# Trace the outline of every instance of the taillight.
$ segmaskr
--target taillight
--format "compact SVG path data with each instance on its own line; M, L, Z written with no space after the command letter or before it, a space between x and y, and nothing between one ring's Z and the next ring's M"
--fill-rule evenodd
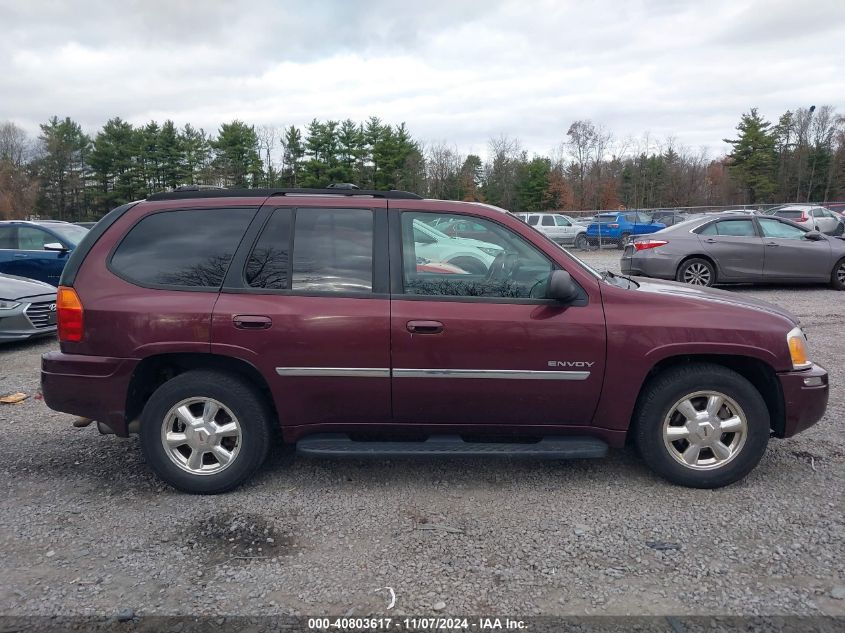
M801 217L796 220L798 222L805 222L809 220L809 218L806 214L802 213Z
M57 312L58 335L60 342L78 342L82 340L83 334L83 306L74 288L61 286L58 289L56 306Z
M668 241L660 240L645 240L641 241L637 241L633 242L636 251L640 251L654 248L662 246L668 244Z
M608 224L608 227L614 229L619 228L619 224L615 223L610 223L612 224Z

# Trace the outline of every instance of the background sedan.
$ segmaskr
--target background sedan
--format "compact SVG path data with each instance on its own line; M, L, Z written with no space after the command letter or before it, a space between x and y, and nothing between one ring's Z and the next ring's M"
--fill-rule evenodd
M46 283L0 274L0 342L18 341L40 336L53 335L56 331L56 289Z
M696 218L665 229L647 237L637 237L625 249L621 262L622 273L675 280L696 285L711 286L716 283L829 283L836 289L845 290L845 240L827 236L778 217L738 215Z

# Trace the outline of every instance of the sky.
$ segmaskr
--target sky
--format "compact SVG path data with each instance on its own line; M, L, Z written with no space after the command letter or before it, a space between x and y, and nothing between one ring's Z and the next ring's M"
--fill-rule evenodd
M372 115L394 124L405 122L416 139L485 155L490 137L515 136L528 153L553 154L573 120L588 119L612 132L619 151L641 144L645 134L656 143L672 136L677 144L716 155L724 153L741 113L755 106L772 121L788 109L828 104L845 114L845 2L841 0L657 0L501 1L425 0L418 2L387 1L157 0L0 0L0 122L11 120L36 136L39 124L54 115L74 118L91 134L115 115L136 124L169 119L215 132L221 123L237 119L259 126L303 126L314 118L364 120Z

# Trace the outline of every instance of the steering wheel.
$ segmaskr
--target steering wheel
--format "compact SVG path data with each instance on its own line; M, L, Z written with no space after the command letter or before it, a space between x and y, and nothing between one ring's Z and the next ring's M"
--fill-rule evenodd
M519 257L516 253L501 251L494 259L489 268L485 277L485 282L489 283L501 281L508 279L518 269Z

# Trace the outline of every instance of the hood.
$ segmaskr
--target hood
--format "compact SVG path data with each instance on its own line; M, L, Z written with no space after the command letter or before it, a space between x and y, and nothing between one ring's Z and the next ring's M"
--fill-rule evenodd
M693 299L750 309L760 312L777 315L785 318L796 325L800 322L796 316L779 306L765 301L744 297L729 291L668 281L637 277L636 281L639 285L638 291L654 293L688 299Z
M32 296L51 294L56 294L56 288L46 283L35 280L9 275L0 274L0 298L8 300L15 300Z

